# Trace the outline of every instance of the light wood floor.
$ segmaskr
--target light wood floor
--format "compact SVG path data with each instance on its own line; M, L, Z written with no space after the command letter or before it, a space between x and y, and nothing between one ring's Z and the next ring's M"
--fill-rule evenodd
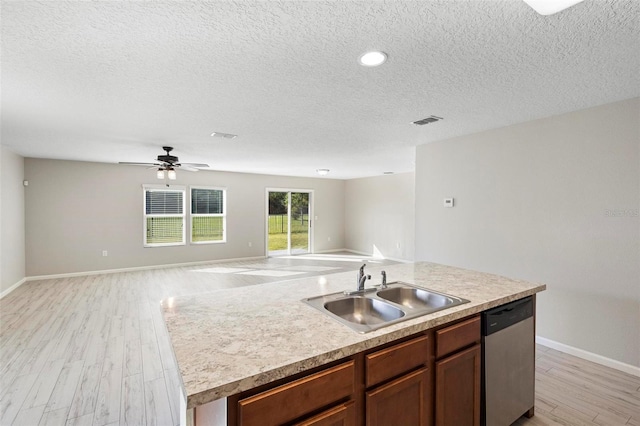
M536 354L536 387L535 416L530 419L522 418L514 424L531 426L540 425L599 425L608 426L627 425L640 426L640 377L636 377L623 372L599 365L538 344Z
M179 423L177 384L179 380L168 337L159 311L158 302L168 297L310 276L357 270L361 258L353 255L333 256L321 255L225 263L27 282L0 301L0 425L175 425ZM640 378L635 377L572 357L544 347L538 347L536 417L519 421L519 425L559 424L566 425L640 425Z

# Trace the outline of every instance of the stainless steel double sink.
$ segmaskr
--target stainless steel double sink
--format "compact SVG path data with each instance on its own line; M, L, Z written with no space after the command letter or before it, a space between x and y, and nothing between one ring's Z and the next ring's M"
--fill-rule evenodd
M403 282L393 282L382 288L369 288L363 291L349 293L341 292L304 299L303 302L315 308L341 323L360 333L366 333L393 324L470 302L468 300L427 289Z

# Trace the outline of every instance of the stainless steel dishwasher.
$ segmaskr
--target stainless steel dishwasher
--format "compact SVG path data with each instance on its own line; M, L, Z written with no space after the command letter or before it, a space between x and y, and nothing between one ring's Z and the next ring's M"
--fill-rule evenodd
M483 400L483 424L487 426L509 426L525 413L533 414L535 379L535 345L533 307L533 297L528 297L484 312L482 316L483 346L483 366L482 370Z

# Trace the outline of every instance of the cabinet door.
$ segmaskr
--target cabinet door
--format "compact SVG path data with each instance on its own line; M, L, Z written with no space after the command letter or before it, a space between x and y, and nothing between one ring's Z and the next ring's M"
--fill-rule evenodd
M355 403L351 401L325 411L311 418L296 424L295 426L356 426L356 414Z
M435 372L436 376L436 401L435 406L436 426L447 426L451 425L462 426L478 426L480 422L480 396L481 348L479 344L468 349L436 362Z
M427 368L423 368L408 374L366 393L366 425L373 426L406 425L424 426L428 425L427 410L429 401Z

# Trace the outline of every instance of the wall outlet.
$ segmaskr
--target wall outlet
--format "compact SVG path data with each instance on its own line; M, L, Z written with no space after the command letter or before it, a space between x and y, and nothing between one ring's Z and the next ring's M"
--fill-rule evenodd
M107 250L103 250L102 252L102 256L105 257L109 256L108 255L108 251Z
M331 241L331 237L327 237L329 242Z
M454 205L454 199L452 198L445 198L444 201L444 206L447 207L453 207Z
M398 241L396 244L396 248L399 249L400 249L400 244Z
M252 247L252 242L248 242L248 247Z

